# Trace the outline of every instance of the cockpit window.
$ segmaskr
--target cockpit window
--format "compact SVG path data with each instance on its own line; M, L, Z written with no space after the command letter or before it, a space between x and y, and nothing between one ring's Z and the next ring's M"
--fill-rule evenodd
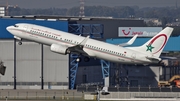
M15 24L14 27L18 27L19 26Z

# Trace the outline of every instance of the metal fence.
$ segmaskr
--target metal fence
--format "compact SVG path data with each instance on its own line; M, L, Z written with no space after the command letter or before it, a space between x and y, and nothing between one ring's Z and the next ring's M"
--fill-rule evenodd
M85 99L85 95L91 95L92 92L88 92L72 90L28 90L12 90L14 89L8 90L2 90L1 88L0 93L0 100L6 100L4 99L15 100L24 100L22 99L29 100L65 100L84 101ZM163 99L170 99L171 101L174 100L180 100L180 93L178 92L124 92L126 91L122 92L118 91L119 92L110 92L110 94L106 95L100 95L100 100L121 100L126 101L124 100L145 99L156 99L154 100ZM97 100L96 97L96 95L94 95L89 98L89 99L93 100ZM166 100L162 100L164 101Z
M22 99L31 100L84 100L84 94L86 93L82 92L84 93L80 92L75 91L77 90L29 90L31 89L23 90L19 90L7 89L5 90L0 90L0 100L6 100L4 99L15 100L24 100Z
M145 100L152 101L161 101L159 100L164 101L180 101L180 96L179 92L110 92L110 94L108 95L101 95L100 100L107 100L105 101L109 100L114 101L112 100L116 101L114 100L125 101L147 101Z
M180 92L180 88L174 87L118 87L120 88L114 87L110 87L109 86L108 91L113 92ZM77 91L94 92L97 88L97 87L82 86L84 87L80 86L82 87L77 87Z

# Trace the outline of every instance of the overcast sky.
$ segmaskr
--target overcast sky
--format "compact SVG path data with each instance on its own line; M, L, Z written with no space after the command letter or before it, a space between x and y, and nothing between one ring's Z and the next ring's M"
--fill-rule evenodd
M85 1L85 6L87 6L100 5L113 7L114 6L132 6L136 5L140 7L159 7L176 6L176 1L177 1L177 5L179 8L180 4L180 0L83 0ZM79 0L4 0L0 0L0 4L3 5L5 5L7 1L9 2L9 5L17 5L21 8L48 8L52 7L61 8L69 8L77 6L79 6Z

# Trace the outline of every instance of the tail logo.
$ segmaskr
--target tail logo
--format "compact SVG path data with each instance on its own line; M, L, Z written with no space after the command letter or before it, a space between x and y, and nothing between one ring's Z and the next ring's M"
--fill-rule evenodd
M145 46L147 46L147 50L145 51L149 51L152 52L152 49L155 48L151 46L152 44L148 45Z
M156 51L152 53L155 54L159 52L161 50L162 50L165 45L167 41L167 35L165 34L161 34L157 36L152 39L148 45L146 45L147 49L146 51L148 51L152 52L152 49L156 48L151 45L159 38L162 37L166 38L165 39L163 43L161 47L160 45L160 48Z

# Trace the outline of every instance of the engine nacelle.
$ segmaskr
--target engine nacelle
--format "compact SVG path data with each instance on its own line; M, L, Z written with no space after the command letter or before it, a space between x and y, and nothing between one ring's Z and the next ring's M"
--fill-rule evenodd
M69 53L67 49L67 47L57 44L52 44L50 48L51 51L54 52L64 55L68 54Z

